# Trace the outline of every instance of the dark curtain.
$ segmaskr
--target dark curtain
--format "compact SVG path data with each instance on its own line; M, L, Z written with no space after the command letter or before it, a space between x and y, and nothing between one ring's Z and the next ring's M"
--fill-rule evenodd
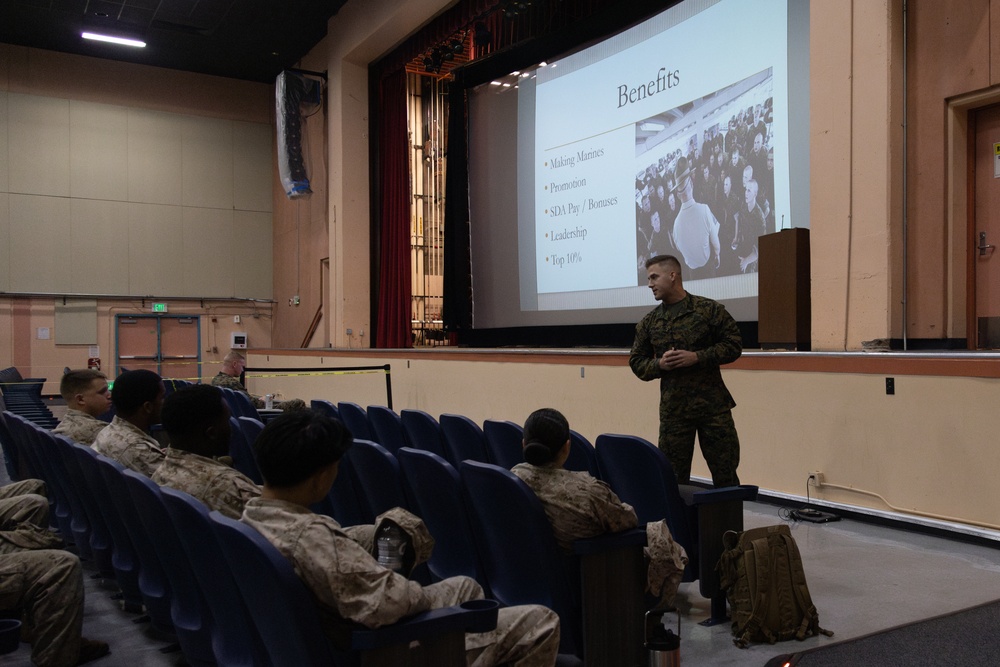
M449 94L449 114L445 200L443 300L443 320L446 331L454 331L471 328L472 322L472 292L467 146L466 97L465 87L451 86Z
M379 348L403 348L412 346L411 313L410 185L409 177L406 95L406 72L400 69L380 80L378 99L379 121L378 163L380 168L378 173L380 248L377 326L375 346Z

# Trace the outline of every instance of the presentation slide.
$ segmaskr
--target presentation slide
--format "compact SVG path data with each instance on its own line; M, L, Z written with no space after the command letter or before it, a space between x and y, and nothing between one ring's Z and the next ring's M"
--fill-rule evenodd
M564 321L532 318L530 312L595 311L566 321L625 321L654 304L646 284L645 260L666 253L679 258L687 289L724 302L739 320L756 320L758 236L787 228L808 226L808 39L808 12L795 0L688 0L596 45L484 86L470 104L470 193L473 216L475 309L489 325ZM516 259L508 259L507 267L518 266L516 316L511 310L509 269L502 278L483 275L483 267L496 267L500 260L486 259L508 251L513 244L492 226L508 229L511 216L516 220ZM516 154L516 213L501 201L508 175L494 166ZM483 174L474 168L477 149L495 164ZM790 69L797 69L791 76L800 82L805 67L806 84L790 95ZM516 118L516 147L512 141L508 118ZM503 306L494 310L483 295L495 296ZM477 218L490 221L490 231L477 227ZM478 191L490 194L477 202Z

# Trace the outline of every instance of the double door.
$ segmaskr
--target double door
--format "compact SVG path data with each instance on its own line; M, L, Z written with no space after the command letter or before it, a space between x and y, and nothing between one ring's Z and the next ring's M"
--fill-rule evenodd
M200 318L196 316L174 315L116 315L116 375L123 370L149 369L166 378L186 379L197 383L200 379Z

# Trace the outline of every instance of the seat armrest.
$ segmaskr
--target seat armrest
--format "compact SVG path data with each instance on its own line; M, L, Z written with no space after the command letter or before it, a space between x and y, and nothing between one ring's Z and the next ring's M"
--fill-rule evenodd
M487 632L496 628L499 604L496 600L473 600L454 606L424 612L385 627L374 629L356 629L351 632L351 649L365 651L426 638L450 632L475 633Z
M756 500L758 492L758 487L753 485L742 485L738 486L716 488L695 492L692 496L692 504L697 505L710 504L737 500L744 501L752 501Z
M577 540L573 542L573 553L580 556L603 552L630 546L646 546L646 532L644 528L635 528L615 533L611 533L591 538Z

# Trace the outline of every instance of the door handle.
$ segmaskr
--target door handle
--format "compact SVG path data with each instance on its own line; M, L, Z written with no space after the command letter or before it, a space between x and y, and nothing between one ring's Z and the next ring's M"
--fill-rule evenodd
M996 246L986 243L986 232L979 232L979 243L978 248L980 256L985 256L988 251L992 251Z

